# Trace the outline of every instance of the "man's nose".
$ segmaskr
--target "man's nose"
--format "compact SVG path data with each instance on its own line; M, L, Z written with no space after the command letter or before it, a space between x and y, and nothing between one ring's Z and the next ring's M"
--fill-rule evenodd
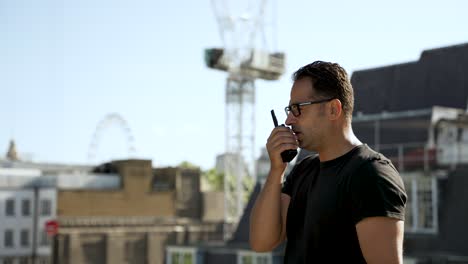
M290 112L287 116L286 121L285 119L285 123L288 127L289 126L295 123L296 121L296 117Z

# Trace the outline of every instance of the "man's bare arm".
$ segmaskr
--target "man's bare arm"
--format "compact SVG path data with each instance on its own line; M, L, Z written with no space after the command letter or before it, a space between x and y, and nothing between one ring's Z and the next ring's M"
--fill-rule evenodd
M364 257L368 264L372 264L376 263L381 264L403 264L403 246L404 226L404 222L400 220L388 217L370 217L362 220L356 225L356 228L360 246Z
M281 159L281 153L287 149L297 149L297 141L289 128L279 126L273 129L267 141L266 147L270 158L270 171L266 181L260 193L255 202L250 218L250 236L249 241L253 250L261 252L271 251L285 239L286 235L286 216L290 200L289 196L281 193L282 184L282 180L287 164Z
M255 203L250 218L250 237L249 241L251 246L254 251L261 252L271 251L282 242L285 240L286 234L286 215L290 200L288 195L281 193L281 185L279 181L269 182L270 179L276 177L269 177Z

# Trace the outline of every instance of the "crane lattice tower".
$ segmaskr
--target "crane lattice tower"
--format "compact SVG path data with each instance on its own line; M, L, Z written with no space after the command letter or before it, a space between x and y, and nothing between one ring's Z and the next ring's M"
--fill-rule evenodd
M211 0L212 5L219 27L220 34L224 45L222 48L210 48L205 50L205 63L210 68L228 72L225 89L225 147L223 172L224 176L225 210L224 214L226 222L237 224L245 206L252 187L246 183L256 183L255 160L255 79L276 80L284 73L285 65L285 54L281 52L274 52L272 47L268 47L267 33L275 33L274 26L275 20L274 11L266 0L256 1L249 1L244 7L241 1L236 1L230 7L227 0ZM232 9L239 8L237 12Z

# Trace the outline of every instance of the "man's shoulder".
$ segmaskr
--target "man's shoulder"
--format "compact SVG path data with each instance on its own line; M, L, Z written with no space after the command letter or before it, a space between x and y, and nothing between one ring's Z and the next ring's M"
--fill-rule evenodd
M362 161L355 171L353 178L356 180L366 180L391 179L395 180L401 177L398 171L393 164L390 159L389 159L381 153L376 151L365 145L359 155L359 157Z
M383 155L370 147L366 144L362 144L355 148L357 149L355 155L356 156L362 159L369 160L374 160L383 157Z
M362 149L360 154L362 158L367 160L371 162L369 162L369 166L376 166L381 165L394 167L390 159L388 158L383 154L371 148L367 145L363 145Z
M393 167L391 160L381 153L373 149L366 144L361 144L363 145L358 146L352 158L358 162L361 162L361 165L374 166L379 164L382 165L387 165Z
M348 175L356 180L361 180L368 179L369 177L392 176L390 177L400 176L397 170L389 159L382 154L374 150L364 143L356 148L353 154L350 158L346 167L346 171L349 173Z

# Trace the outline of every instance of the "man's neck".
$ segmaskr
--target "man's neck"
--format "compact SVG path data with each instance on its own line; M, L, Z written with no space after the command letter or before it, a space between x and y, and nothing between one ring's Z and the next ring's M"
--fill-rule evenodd
M362 143L354 134L350 127L342 130L341 133L337 133L336 135L332 135L328 138L326 143L321 149L317 150L321 162L332 160L337 158L347 153L357 146L361 145Z

